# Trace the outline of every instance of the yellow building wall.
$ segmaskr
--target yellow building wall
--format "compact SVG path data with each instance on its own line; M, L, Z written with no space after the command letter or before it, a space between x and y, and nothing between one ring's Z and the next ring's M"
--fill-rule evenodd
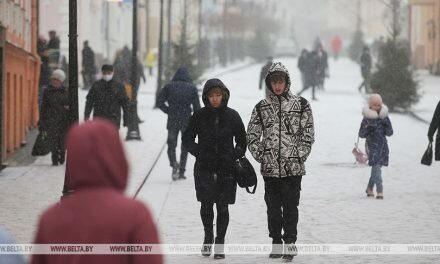
M439 65L437 65L440 61L440 1L436 0L409 0L410 12L410 23L409 27L410 33L409 33L412 51L413 53L413 60L417 68L430 68L435 72L439 70Z

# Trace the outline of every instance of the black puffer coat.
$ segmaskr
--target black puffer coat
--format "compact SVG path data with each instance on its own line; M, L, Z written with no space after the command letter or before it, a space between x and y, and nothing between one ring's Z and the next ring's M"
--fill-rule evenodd
M92 86L86 97L85 114L83 119L88 120L93 109L93 116L94 118L98 117L106 119L112 122L118 129L120 128L121 114L121 107L124 112L124 121L126 118L130 101L124 89L123 85L113 80L107 81L102 79L95 82Z
M435 160L438 161L440 160L440 135L439 131L440 125L440 102L439 102L434 113L432 120L429 127L428 135L428 139L433 142L433 138L436 131L437 131L435 143Z
M197 89L194 85L192 80L186 68L181 66L176 72L171 82L166 85L160 92L157 99L157 105L162 111L168 115L167 129L182 129L186 127L192 112L197 112L200 108L200 103Z
M238 113L227 106L230 93L224 84L218 79L212 79L207 81L204 87L202 98L205 106L200 110L194 113L190 120L188 127L184 133L182 141L184 145L192 155L196 156L196 162L194 167L195 187L198 201L206 201L231 204L235 203L236 189L236 182L233 173L233 162L238 158L244 156L246 149L246 133L244 125ZM223 96L223 104L218 108L214 108L210 105L207 94L211 88L220 87L226 92L227 96ZM234 137L236 143L235 148L233 143ZM198 143L194 142L197 135Z

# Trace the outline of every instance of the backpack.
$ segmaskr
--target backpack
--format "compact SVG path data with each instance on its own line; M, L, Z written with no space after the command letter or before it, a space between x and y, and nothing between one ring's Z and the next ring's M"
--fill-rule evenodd
M238 184L241 188L246 188L246 191L251 194L254 194L256 190L257 184L257 178L256 173L252 165L248 159L244 156L234 161L234 166L235 178ZM250 192L249 187L251 187L254 186L253 190L251 191Z

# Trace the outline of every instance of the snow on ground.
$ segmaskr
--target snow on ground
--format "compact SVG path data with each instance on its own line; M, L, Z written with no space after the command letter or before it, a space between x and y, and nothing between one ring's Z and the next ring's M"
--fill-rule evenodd
M371 169L367 166L355 165L351 151L356 140L361 118L361 109L366 99L358 93L357 86L361 81L357 66L345 59L336 63L331 60L331 70L332 78L328 80L325 91L318 94L319 102L311 101L314 113L316 130L316 141L307 164L307 174L303 179L303 188L300 208L299 235L298 243L306 244L313 243L434 243L440 240L440 231L435 227L440 220L440 206L435 202L440 196L438 191L440 170L438 164L428 167L420 165L420 159L426 145L427 125L408 116L391 114L395 134L389 141L391 151L390 168L383 168L385 200L381 201L366 198L364 193ZM170 185L166 195L167 199L162 208L158 218L162 241L166 243L201 243L203 239L203 230L199 214L199 204L196 200L193 181L190 177L187 181L179 181ZM270 243L267 233L266 208L263 197L265 189L261 178L256 195L247 194L243 189L239 189L236 204L230 207L230 223L225 243L236 244ZM259 91L257 81L260 65L256 65L239 71L225 75L221 78L232 92L229 106L239 111L246 126L253 107L263 95L263 91ZM299 263L399 263L432 262L439 257L401 256L340 256L298 256L295 260ZM280 260L269 260L266 255L230 255L223 263L274 263ZM218 262L196 255L170 255L165 257L169 263L193 263ZM295 60L285 59L285 63L293 76L293 91L297 91L300 86ZM151 202L155 194L147 194L156 188L152 181L142 191L141 198ZM170 168L160 167L150 176L151 180L169 174ZM190 158L188 164L188 175L190 175L194 160ZM306 92L305 97L310 99L310 92ZM435 105L430 107L431 114Z
M436 162L430 167L420 165L420 158L427 145L427 133L428 125L406 115L394 114L390 116L394 129L394 136L389 138L390 154L390 166L383 169L385 199L381 201L366 198L364 193L370 172L370 166L355 165L351 151L356 140L361 118L361 110L366 98L356 90L361 80L358 65L344 59L337 61L330 60L330 75L325 90L317 94L319 101L311 101L316 127L315 142L309 159L306 164L307 174L303 179L303 190L301 194L298 243L303 244L326 243L439 243L440 207L439 203L440 165ZM200 205L196 200L192 175L194 158L189 156L187 167L188 180L173 182L165 148L161 153L167 138L165 126L167 117L159 110L153 110L155 86L154 75L142 86L139 96L139 116L145 121L140 127L142 141L124 142L130 165L130 179L126 193L132 197L161 152L158 161L137 198L149 205L157 222L162 243L197 244L203 241L203 229L199 214ZM32 166L7 168L0 175L0 223L21 243L31 243L39 215L45 207L58 201L63 183L64 167L52 167L49 155L38 159ZM256 195L251 195L238 188L236 205L230 206L230 222L225 243L265 244L271 242L267 235L266 207L264 201L264 183L260 177ZM238 110L246 127L253 107L264 96L264 91L258 89L258 80L261 64L242 68L243 63L229 68L240 66L238 70L227 72L220 77L232 92L229 106ZM295 258L295 263L435 263L439 256L406 256L400 255L382 256L378 255L366 256L309 256L301 255ZM420 73L423 97L413 110L425 119L429 121L440 97L439 78ZM167 255L165 263L277 263L281 260L269 260L266 255L228 255L225 260L219 261L197 255ZM298 91L301 86L295 59L280 59L288 68L293 79L292 92ZM83 116L85 91L80 91L80 116ZM216 69L205 74L206 78L217 77L223 69ZM125 138L126 130L121 128L121 138ZM310 100L310 90L302 94ZM247 157L259 168L248 152Z

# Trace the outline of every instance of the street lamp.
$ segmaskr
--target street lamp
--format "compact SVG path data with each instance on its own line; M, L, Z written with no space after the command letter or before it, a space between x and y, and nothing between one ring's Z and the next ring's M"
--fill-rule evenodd
M131 101L129 115L129 121L127 133L126 140L141 140L139 128L139 122L137 112L137 92L132 91L132 96L133 94ZM137 49L137 0L133 0L133 15L132 38L132 57L131 74L131 78L132 90L134 87L136 82L136 78L140 78L137 75L138 68Z
M69 89L68 87L69 95L69 126L79 121L78 105L78 65L77 30L77 0L69 0L69 70ZM69 194L72 190L70 189L69 182L68 168L69 164L66 160L66 166L65 175L61 199Z
M160 89L162 88L162 78L163 58L163 18L164 0L160 0L160 15L159 30L159 34L158 55L158 66L157 85L156 92L155 99L156 97L155 103L155 107L157 107L157 101Z

